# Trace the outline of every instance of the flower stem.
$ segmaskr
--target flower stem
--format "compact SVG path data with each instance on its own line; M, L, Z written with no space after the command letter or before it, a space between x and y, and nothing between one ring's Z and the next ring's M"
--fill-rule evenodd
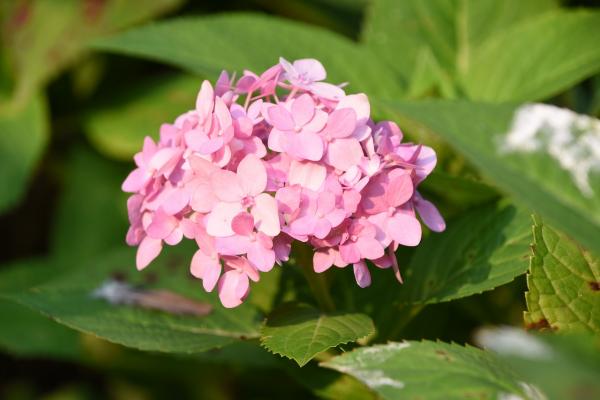
M335 310L335 305L329 291L329 287L324 273L316 273L313 269L312 262L313 250L308 246L299 242L295 242L293 246L293 254L308 283L311 290L321 310L327 312L331 312Z

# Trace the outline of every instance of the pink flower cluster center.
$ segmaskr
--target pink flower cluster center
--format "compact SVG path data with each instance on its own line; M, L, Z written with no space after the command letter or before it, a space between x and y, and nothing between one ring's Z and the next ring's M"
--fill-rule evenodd
M436 155L430 147L402 142L403 134L395 123L388 121L376 123L370 118L370 105L366 94L346 94L341 87L325 82L326 72L319 61L312 59L298 60L292 63L281 58L279 63L259 75L246 70L237 81L223 71L214 87L207 81L203 81L194 109L179 116L174 123L161 125L158 144L146 136L142 151L133 156L137 167L123 183L123 190L132 194L127 203L131 226L127 235L127 244L138 247L136 264L142 270L161 253L163 244L176 245L185 238L197 241L198 249L191 261L191 273L203 282L204 289L210 292L216 287L224 307L236 307L248 296L251 281L259 281L260 274L289 259L291 244L296 239L314 248L313 267L317 273L334 266L342 268L352 264L357 284L363 288L371 284L371 278L366 260L380 268L392 268L400 282L401 278L394 252L399 246L416 246L421 240L421 226L416 213L432 231L442 231L446 226L435 206L420 195L417 188L436 165Z

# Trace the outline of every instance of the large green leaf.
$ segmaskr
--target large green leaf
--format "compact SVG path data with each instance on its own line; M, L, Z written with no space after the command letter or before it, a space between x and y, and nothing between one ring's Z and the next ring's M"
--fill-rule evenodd
M179 66L194 72L216 76L221 69L241 71L248 69L258 72L277 63L280 56L290 60L302 58L318 58L329 72L327 80L335 83L350 82L350 91L362 91L383 96L395 96L400 92L398 84L388 68L379 62L374 62L375 58L371 52L360 48L354 43L343 37L323 29L292 21L264 15L239 13L202 17L189 17L146 26L96 41L94 47L115 52L148 58Z
M0 98L0 189L0 214L15 205L23 195L39 161L48 140L48 119L45 99L39 95L31 98L28 102L16 104L3 102Z
M336 313L325 314L307 305L287 304L273 312L267 319L261 331L261 344L271 352L296 360L299 366L303 366L319 353L336 346L360 339L374 332L374 325L368 316L362 314Z
M535 133L539 135L542 147L535 151L524 151L506 152L505 147L512 122L519 110L528 116L532 115L529 108L519 108L510 104L488 104L459 101L428 101L426 102L408 102L386 103L386 108L399 120L414 123L445 138L450 144L460 151L499 187L509 193L526 206L538 212L551 223L569 234L588 248L600 254L600 243L597 239L600 235L600 181L597 174L591 173L589 184L592 193L583 191L569 171L560 165L564 160L549 152L545 142L548 137L557 137L562 130L553 128L550 123ZM584 144L578 142L580 133L573 129L571 133L574 145L580 146ZM549 109L545 114L555 115L565 110ZM588 155L587 162L597 160L592 154ZM594 140L592 129L590 139Z
M528 385L521 382L515 374L491 354L472 347L463 347L459 345L425 341L413 342L392 343L361 348L341 355L321 364L322 366L346 373L362 381L385 399L456 399L479 398L483 399L526 398Z
M506 327L487 329L477 332L476 339L481 345L497 353L499 357L526 381L531 383L539 389L537 398L533 392L532 397L536 399L565 400L591 400L600 398L600 344L597 336L582 334L540 334L534 335L518 329Z
M471 64L461 78L465 91L470 98L488 101L527 101L545 99L554 95L600 70L600 48L597 41L600 36L600 11L564 11L549 13L527 21L495 35L473 51Z
M527 271L527 259L531 242L530 217L527 213L510 205L492 205L482 207L466 213L457 219L449 222L447 230L440 234L432 234L418 247L408 266L403 272L405 284L398 292L399 301L405 303L433 303L447 301L483 292L509 282Z
M126 201L126 194L121 192L120 185L127 173L123 167L99 156L86 147L80 146L72 151L66 164L64 182L52 232L51 248L53 257L63 263L73 264L90 261L92 257L103 251L124 243L127 230Z
M93 111L86 117L86 130L91 141L102 152L112 157L130 160L133 155L141 149L144 136L150 136L157 140L160 124L167 122L171 122L179 115L194 107L194 102L201 82L199 78L187 76L179 76L171 78L146 82L133 88L124 88L123 93L111 96L110 105Z
M438 81L448 81L459 71L467 71L473 63L472 56L475 47L491 35L527 18L555 7L555 0L532 0L528 1L512 0L499 2L494 0L406 0L402 1L388 0L374 0L369 11L363 34L363 40L367 47L371 48L404 78L407 85L412 85L412 91L420 92ZM448 89L445 94L452 95L452 89Z
M98 2L84 2L76 0L37 0L32 2L3 2L0 8L0 26L5 27L1 31L3 43L7 49L17 84L17 92L20 99L28 98L30 94L79 57L89 40L143 21L177 7L183 1L179 0L153 0L145 2L143 6L127 0L113 0Z
M13 354L29 357L40 357L38 356L74 359L78 357L81 353L79 334L75 331L53 321L37 312L17 303L0 298L0 348ZM59 273L53 264L47 260L27 260L8 265L3 265L0 271L0 295L19 292L46 281Z
M233 310L224 309L213 294L204 293L199 281L191 278L186 269L192 254L179 246L168 251L141 273L136 272L133 264L134 250L118 250L107 253L94 262L85 261L74 271L49 282L21 292L2 295L34 309L72 328L95 335L106 340L142 350L188 353L200 352L249 338L257 338L261 315L248 303ZM148 288L163 289L185 296L193 300L213 303L213 311L205 317L175 315L134 306L116 305L95 297L91 294L114 275L124 278L133 285L142 284Z
M600 335L600 258L583 249L565 235L553 229L542 222L541 218L535 216L533 253L528 280L529 291L526 295L528 311L525 315L525 322L531 326L549 327L563 331L576 330L587 330Z

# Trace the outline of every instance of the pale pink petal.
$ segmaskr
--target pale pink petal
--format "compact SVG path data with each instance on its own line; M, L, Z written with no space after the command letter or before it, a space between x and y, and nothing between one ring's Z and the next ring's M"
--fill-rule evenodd
M207 155L215 153L223 147L225 143L222 137L214 137L216 138L209 139L205 141L197 147L197 151L203 155Z
M319 132L325 127L329 117L329 114L322 110L318 109L315 112L314 116L301 130L312 132Z
M178 222L177 218L167 214L161 210L158 210L154 215L151 223L146 230L148 236L157 239L163 239L167 237L178 226Z
M196 110L200 119L200 123L206 121L212 113L214 105L214 91L209 81L206 80L202 82L201 88L196 101Z
M221 202L216 204L208 216L206 229L208 234L217 237L223 237L232 236L234 233L231 226L233 218L238 214L243 211L241 204L237 203L231 203Z
M191 208L197 212L206 213L210 212L218 200L214 193L212 186L208 183L203 183L196 186L191 198L190 203Z
M313 98L308 94L303 94L294 100L291 107L292 115L296 126L301 127L303 126L312 119L315 113L315 104Z
M420 223L415 217L401 213L397 213L387 221L387 231L393 240L404 246L416 246L420 243L422 232Z
M183 235L183 230L175 228L169 235L162 240L169 245L174 246L181 242L181 239L182 241L184 235Z
M348 242L339 246L339 250L341 258L344 262L349 264L358 262L361 258L360 252L357 246L352 242Z
M443 218L436 207L430 201L423 199L419 194L418 199L415 195L415 207L421 218L427 227L433 231L437 232L441 232L445 230L446 226L445 222Z
M238 180L243 189L243 190L246 195L255 196L263 192L267 185L267 172L264 164L258 157L253 154L248 154L240 163L238 166L237 171Z
M295 158L300 159L314 161L319 161L323 156L324 146L322 138L316 133L305 131L303 131L297 134L291 133L286 135L283 143L283 147L286 152Z
M368 98L364 93L361 93L344 96L338 103L336 109L350 108L354 110L356 114L356 120L357 124L366 124L369 119L370 115L370 106Z
M222 130L232 125L233 123L230 111L224 101L219 97L215 99L214 111L220 126Z
M371 278L370 273L366 264L363 260L353 264L353 268L356 281L359 287L363 288L367 287L371 285Z
M136 258L136 266L138 270L141 270L148 266L160 253L162 249L162 240L152 238L147 235L140 243L137 251Z
M234 236L223 237L219 237L215 238L215 249L218 254L225 256L235 256L239 255L246 254L251 244L251 242L249 238L245 236L233 235Z
M293 67L296 72L301 75L306 79L312 81L320 81L326 79L326 72L322 64L318 60L314 59L300 59L293 62Z
M277 202L273 196L263 193L255 197L255 205L251 208L251 213L254 218L255 225L258 231L262 232L267 235L273 237L277 236L280 232L280 225Z
M360 144L355 138L349 138L347 139L337 139L329 143L325 159L326 162L335 168L341 171L345 171L354 166L359 165L364 154Z
M275 252L271 249L265 248L257 241L250 245L247 254L248 261L257 269L262 272L269 272L273 267L275 263Z
M164 148L157 151L151 159L149 165L150 168L157 170L161 170L169 164L181 154L181 150L177 148Z
M228 170L217 170L210 177L212 188L216 197L225 202L236 202L242 199L245 195L243 188L237 174Z
M386 201L389 207L397 207L407 202L412 196L414 192L414 188L412 178L407 174L403 174L395 177L391 177L389 184L386 189Z
M344 138L350 136L354 131L356 124L356 114L354 110L350 108L344 108L342 109L337 109L330 114L327 124L323 132L324 135L328 135L332 138Z
M339 87L332 84L327 83L323 82L316 82L311 84L308 88L311 92L320 97L331 100L339 100L345 96L344 90Z
M142 168L137 168L130 173L125 180L122 185L122 190L130 193L134 193L142 189L149 182L152 177L152 175L148 173Z
M246 275L236 270L231 270L224 273L219 280L218 285L218 291L220 300L224 307L229 308L233 308L238 306L243 302L249 291L249 281Z
M324 218L319 218L321 219L317 219L314 228L313 233L317 238L322 239L326 237L331 231L332 226L328 219Z
M295 124L291 113L282 105L277 105L272 107L268 108L268 113L269 117L272 122L273 126L278 129L284 131L289 131L294 129Z
M278 129L277 128L273 128L270 133L268 139L268 145L269 149L278 152L284 152L284 143L286 138L286 134Z
M384 256L385 252L383 247L376 239L368 237L361 236L356 240L356 245L361 255L361 258L372 260L374 260Z
M193 276L202 279L204 288L207 292L211 292L214 288L221 273L222 268L220 262L215 258L207 255L201 250L197 250L192 259L190 271Z
M313 267L315 272L321 273L329 269L333 264L335 256L332 250L334 249L322 249L315 252L313 256Z
M178 213L186 207L190 201L190 195L186 190L182 189L176 189L167 197L163 203L162 207L164 211L168 214L173 215Z
M306 162L292 161L290 168L288 177L290 186L296 184L315 191L318 191L325 180L327 172L325 166L314 162Z

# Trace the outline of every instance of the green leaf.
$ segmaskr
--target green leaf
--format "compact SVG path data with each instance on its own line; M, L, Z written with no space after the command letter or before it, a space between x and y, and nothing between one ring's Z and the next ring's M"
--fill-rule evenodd
M0 8L0 25L7 28L1 30L3 42L6 46L17 83L17 92L20 99L27 98L32 92L46 83L68 65L77 60L85 49L86 44L93 38L116 31L176 8L183 1L179 0L154 0L145 2L143 7L128 0L112 0L95 3L87 3L76 0L38 0L34 2L4 2Z
M404 342L360 348L329 360L320 365L351 375L360 380L385 399L397 399L401 398L412 399L455 399L478 398L486 399L497 398L527 398L524 385L516 375L490 353L471 347L445 343L424 341L422 342Z
M258 73L278 62L279 56L291 60L302 58L318 58L328 71L327 81L335 83L350 82L349 89L388 97L398 95L400 91L397 81L385 65L374 61L374 55L344 37L323 29L292 21L266 15L237 13L203 17L190 17L154 24L131 30L122 34L96 41L95 48L161 61L178 66L193 72L215 76L223 69L241 72L246 68Z
M12 354L22 357L48 357L64 359L77 359L81 354L79 335L76 331L59 324L25 306L10 301L0 300L0 348Z
M600 50L597 39L600 35L600 11L563 11L550 13L526 21L508 30L499 32L473 51L472 62L461 79L464 89L470 98L487 101L528 101L546 99L566 89L576 83L600 71Z
M527 213L510 205L488 205L466 213L456 220L450 221L445 232L431 235L418 247L407 268L402 271L406 283L398 291L398 298L401 303L415 303L419 304L443 302L476 294L507 283L528 270L527 260L531 241L530 218Z
M561 331L580 330L585 330L600 334L600 258L582 248L565 235L544 224L540 217L536 216L533 221L534 243L528 282L529 291L526 295L528 311L525 315L525 322L531 327L550 327Z
M553 400L570 400L595 399L600 398L600 348L597 336L585 334L531 334L516 328L505 327L482 330L476 333L476 339L479 344L495 352L511 369L517 373L527 382L532 384L547 397L531 394L532 399L547 398Z
M291 376L299 383L308 389L321 399L340 400L338 399L351 400L378 400L377 395L368 388L361 382L351 376L340 373L336 371L321 368L316 365L309 364L302 368L298 368L294 365L287 367L287 372Z
M81 354L79 334L75 331L57 323L27 307L8 300L0 299L0 348L18 356L27 357L49 357L65 359L77 359ZM60 272L53 264L46 259L20 261L11 265L4 265L0 271L0 294L16 293L46 281Z
M528 1L512 0L499 2L494 0L406 0L402 1L388 0L374 0L368 13L363 34L363 42L400 74L407 84L413 86L412 93L417 94L438 81L447 86L458 71L467 71L473 63L472 56L474 48L495 32L499 32L516 23L555 7L555 0L532 0ZM453 95L452 89L445 88L446 96ZM423 75L426 68L428 68L429 83ZM418 75L418 84L414 81Z
M3 297L13 300L37 310L63 324L83 332L95 335L108 341L143 350L166 352L193 353L216 348L248 338L257 338L261 318L257 310L247 304L231 310L223 308L214 294L205 293L199 281L191 278L187 271L192 252L180 245L163 254L148 268L142 272L136 272L134 265L134 249L109 251L96 261L84 261L74 271L49 282L18 293L3 294ZM145 309L138 306L116 305L92 296L93 292L114 275L125 279L133 285L142 285L149 288L167 290L197 301L208 302L213 305L213 311L205 317L185 316Z
M287 304L273 312L267 319L261 331L261 344L270 351L294 360L301 366L307 363L317 354L333 347L360 339L374 332L374 325L368 316L362 314L336 313L325 314L307 305Z
M126 211L126 194L120 190L121 183L127 174L127 170L101 157L85 147L79 145L71 153L65 169L65 180L59 202L51 237L52 258L70 264L90 261L94 255L123 243L128 226Z
M125 88L121 94L113 94L108 106L95 110L87 116L85 123L88 136L91 141L100 151L109 156L119 159L130 160L133 155L140 150L145 136L150 136L157 140L161 123L171 122L179 115L194 107L195 98L201 83L199 78L188 76L178 76L170 78L150 81L132 88Z
M526 110L510 104L487 104L462 101L428 101L426 102L403 102L387 103L387 108L397 119L418 124L429 131L440 135L461 152L501 189L507 192L524 205L538 212L551 223L569 234L589 249L600 254L600 243L597 239L600 235L600 181L597 174L591 174L589 184L593 194L584 193L570 172L562 167L559 160L549 153L545 142L546 138L555 135L560 131L550 127L539 131L543 136L539 141L545 146L534 152L507 152L502 150L516 112ZM576 145L580 133L574 130L572 134L573 141ZM558 112L555 108L552 113Z
M16 205L25 192L48 141L48 119L45 99L39 95L32 97L27 103L3 103L0 98L0 185L2 189L0 193L0 213L4 212Z

